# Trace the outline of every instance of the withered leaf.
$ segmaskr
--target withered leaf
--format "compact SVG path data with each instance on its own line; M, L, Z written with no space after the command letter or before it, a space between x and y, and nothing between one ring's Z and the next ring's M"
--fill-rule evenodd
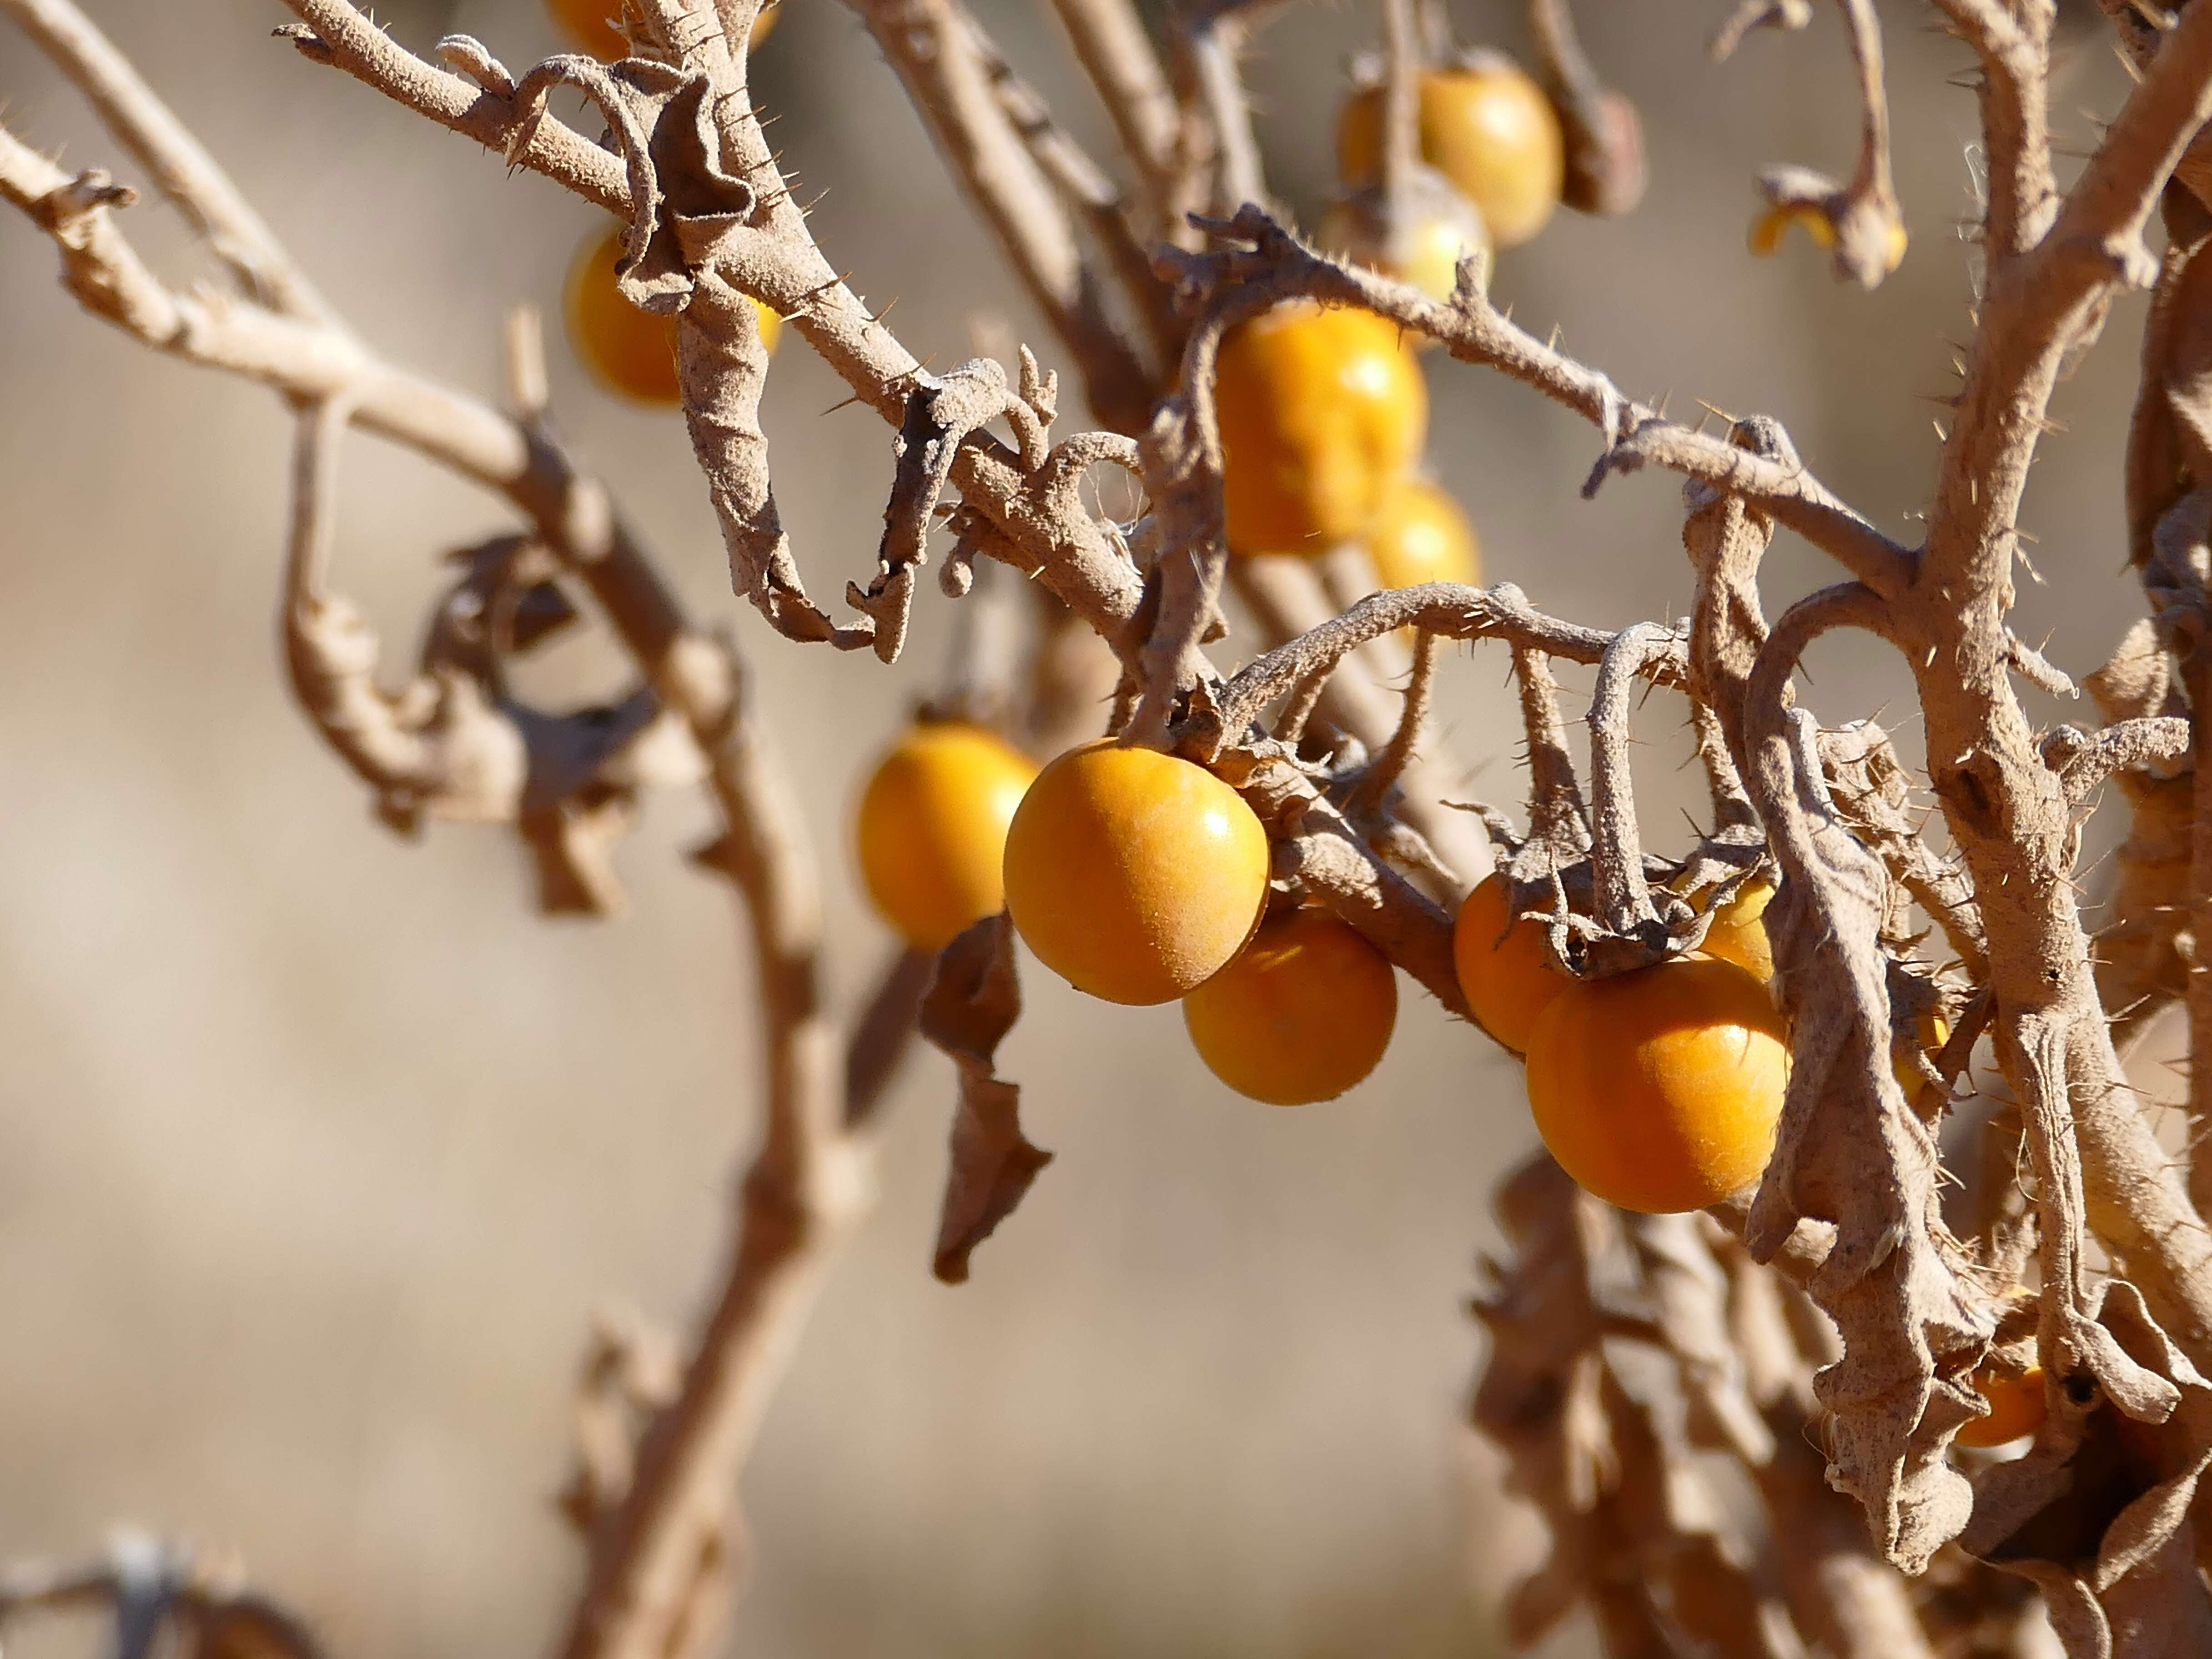
M945 948L921 1007L919 1027L928 1040L953 1060L959 1070L959 1098L951 1134L951 1157L933 1266L936 1277L950 1285L966 1281L970 1253L1017 1206L1052 1155L1027 1141L1018 1121L1019 1088L995 1074L995 1051L1021 1012L1010 921L1003 913L973 924Z

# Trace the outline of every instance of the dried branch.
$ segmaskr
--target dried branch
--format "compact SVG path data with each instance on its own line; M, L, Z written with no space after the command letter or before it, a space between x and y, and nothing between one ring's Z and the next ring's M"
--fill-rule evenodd
M1168 75L1134 6L1127 0L1054 0L1054 10L1071 38L1077 58L1087 74L1116 131L1125 154L1134 162L1146 185L1148 229L1153 237L1170 235L1181 228L1183 215L1199 204L1179 200L1179 187L1185 173L1180 155L1188 143Z
M1113 430L1133 434L1141 428L1155 398L1152 378L1107 313L1099 277L1083 258L1072 220L995 94L991 68L1003 59L973 16L955 0L852 0L932 131L939 149L992 230L1009 263L1079 367L1092 410Z
M1165 249L1159 258L1193 296L1259 291L1270 301L1301 296L1370 309L1442 343L1455 358L1491 367L1542 393L1599 426L1605 447L1583 489L1592 495L1609 474L1656 465L1747 496L1839 562L1878 593L1899 592L1913 580L1914 555L1876 530L1826 489L1790 453L1785 459L1753 456L1717 436L1678 424L1620 392L1605 375L1565 356L1517 328L1492 307L1463 264L1461 286L1450 301L1434 301L1414 288L1317 254L1261 210L1247 208L1230 222L1209 227L1226 246L1212 253L1192 256Z
M212 252L231 269L247 295L282 313L309 320L335 322L327 305L213 159L145 83L132 64L66 0L0 0L0 5L91 101L103 123L190 222Z
M750 181L750 209L739 223L718 226L708 261L684 267L695 283L708 276L775 307L848 383L858 398L895 427L901 422L921 369L916 361L838 276L815 244L780 176L747 100L726 97L717 106L718 176ZM951 483L995 532L986 550L1040 580L1127 659L1140 643L1125 630L1141 602L1141 583L1115 535L1081 508L1072 478L1043 468L1032 476L1015 453L988 434L975 433L959 447L951 468ZM397 46L346 0L286 0L307 24L301 49L434 119L632 218L635 207L623 166L562 129L547 115L429 66ZM570 155L570 138L599 160L586 165ZM1194 658L1182 671L1193 684L1208 671Z
M108 218L118 194L98 180L74 180L0 132L0 192L54 236L71 289L89 309L161 349L254 378L309 405L302 422L289 592L294 615L318 615L334 441L349 414L459 473L500 488L563 569L584 583L657 696L688 726L726 829L703 860L731 878L746 901L765 1030L765 1122L761 1146L740 1195L733 1261L672 1402L642 1437L627 1493L595 1526L587 1573L563 1652L679 1659L712 1646L738 1555L731 1496L768 1401L836 1249L870 1204L871 1104L888 1067L844 1080L820 994L820 913L809 846L764 738L744 717L735 658L693 630L596 483L580 476L544 433L455 392L387 367L338 330L238 303L172 295L152 277Z
M1275 737L1295 750L1313 714L1372 750L1386 744L1399 713L1387 688L1372 676L1339 668L1346 653L1316 653L1274 726ZM1463 786L1464 770L1439 742L1409 758L1397 811L1454 874L1454 897L1467 886L1488 856L1486 839L1464 815L1442 804ZM1268 642L1281 647L1333 620L1332 602L1309 561L1293 555L1232 558L1228 573L1230 585ZM1253 711L1253 719L1269 699L1262 697Z
M2001 262L2036 246L2048 228L2059 198L2051 167L2047 88L2051 29L2057 8L2044 2L2015 7L1994 0L1936 0L1955 33L1973 48L1981 66L1977 89L1987 164L1988 195L1984 209L1982 240L1985 258Z

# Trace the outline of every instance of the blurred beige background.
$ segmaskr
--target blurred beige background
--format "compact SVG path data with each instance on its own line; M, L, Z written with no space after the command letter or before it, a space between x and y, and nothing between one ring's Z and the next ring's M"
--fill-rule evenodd
M49 248L15 219L0 219L0 1555L85 1550L124 1520L242 1551L256 1577L307 1612L340 1654L538 1651L556 1624L579 1557L555 1516L569 1377L592 1308L624 1301L680 1327L708 1285L753 1112L748 979L724 894L680 861L704 821L689 799L659 802L623 858L634 912L613 924L542 923L505 838L452 827L398 842L287 706L271 648L288 422L267 393L155 359L83 318L56 291ZM1488 1645L1474 1583L1497 1573L1500 1509L1468 1499L1461 1407L1479 1345L1461 1307L1493 1234L1486 1190L1534 1141L1512 1067L1407 988L1396 1046L1373 1080L1335 1105L1279 1113L1228 1096L1188 1054L1176 1013L1094 1005L1030 972L1029 1012L1005 1054L1053 1165L957 1291L927 1275L950 1095L946 1065L921 1055L897 1091L881 1210L835 1279L744 1483L758 1565L732 1645L749 1656L1473 1654ZM1911 3L1886 6L1910 258L1877 295L1839 289L1802 242L1766 264L1742 252L1757 166L1784 159L1846 172L1856 129L1833 15L1712 67L1701 48L1719 0L1586 3L1590 48L1647 113L1655 187L1632 221L1561 221L1502 264L1496 292L1638 393L1778 415L1828 482L1900 535L1929 487L1934 407L1970 296L1954 222L1972 199L1972 105L1943 81L1966 61ZM550 306L592 212L270 41L271 0L88 0L368 336L395 355L491 391L498 318L518 298ZM922 356L967 356L970 312L1000 306L1044 349L866 36L830 0L793 0L756 75L827 248ZM1630 477L1581 502L1594 435L1503 380L1433 362L1435 466L1478 518L1492 574L1585 622L1676 615L1686 599L1674 482ZM2078 675L2140 608L2120 570L2118 470L2137 310L2125 306L2060 408L2026 516L2050 587L2025 593L2023 630ZM894 672L738 628L830 859L840 993L857 995L884 940L853 893L843 819L867 762L936 670L946 607L931 594L909 659ZM786 346L768 400L783 510L819 589L868 568L889 471L888 434L799 348ZM366 440L349 449L339 571L404 657L439 550L503 526L501 506ZM707 614L736 613L678 421L616 404L555 353L557 415ZM1322 194L1337 66L1373 27L1367 8L1296 9L1265 37L1255 72L1282 188L1309 211ZM119 160L24 43L0 26L0 106L13 130L83 166ZM1515 798L1502 657L1455 661L1442 707L1477 794ZM380 7L411 46L460 27L517 64L555 45L532 0ZM1831 720L1883 708L1912 742L1905 677L1849 641L1815 653L1812 699ZM1010 52L1086 133L1099 133L1042 9L983 0ZM1678 835L1697 796L1675 708L1652 704L1642 785L1649 833ZM2090 33L2053 100L2069 141L2082 145L2124 82ZM1464 34L1517 46L1517 6L1461 4ZM1796 545L1772 562L1777 605L1831 574ZM187 270L171 216L143 206L131 229Z

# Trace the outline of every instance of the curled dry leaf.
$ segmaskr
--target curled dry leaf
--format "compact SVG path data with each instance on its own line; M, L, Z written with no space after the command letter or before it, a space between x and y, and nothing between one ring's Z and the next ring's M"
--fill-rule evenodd
M1550 1560L1513 1589L1506 1610L1507 1633L1517 1645L1534 1642L1586 1600L1612 1652L1718 1652L1754 1659L1798 1659L1805 1649L1753 1545L1699 1459L1705 1448L1763 1460L1772 1440L1747 1397L1726 1325L1726 1282L1690 1218L1628 1217L1585 1194L1540 1153L1502 1184L1497 1206L1516 1257L1474 1307L1492 1343L1472 1406L1473 1420L1511 1460L1507 1486L1541 1509L1553 1537Z
M933 1265L935 1275L946 1283L965 1282L971 1252L1015 1207L1053 1155L1031 1145L1022 1133L1018 1117L1019 1089L995 1073L995 1051L1021 1012L1010 921L1003 913L975 923L945 948L921 1006L920 1026L924 1036L954 1060L959 1073L959 1097L951 1136L951 1158Z
M463 572L434 606L414 680L394 694L378 686L379 641L356 606L326 586L336 453L347 412L327 405L301 415L295 520L286 574L283 623L287 665L296 696L325 740L374 792L378 817L403 834L414 834L426 817L514 825L533 859L539 908L545 915L617 913L623 901L611 854L631 823L641 789L696 782L704 771L696 747L653 690L641 684L614 703L555 713L538 710L511 695L504 664L576 622L579 614L554 579L557 566L544 545L528 536L501 535L453 556Z
M1930 1130L1911 1109L1889 1063L1893 1023L1883 934L1892 912L1889 878L1881 861L1849 830L1828 792L1811 716L1785 706L1784 688L1806 641L1843 603L1801 605L1771 640L1758 603L1755 574L1773 530L1771 519L1738 497L1692 486L1683 539L1700 581L1690 642L1693 688L1718 715L1785 879L1765 915L1784 1007L1791 1022L1791 1070L1775 1151L1750 1210L1744 1237L1754 1258L1771 1260L1805 1220L1832 1223L1837 1234L1808 1289L1839 1331L1844 1352L1817 1377L1816 1395L1829 1414L1830 1480L1864 1505L1877 1547L1901 1569L1916 1572L1966 1523L1972 1495L1945 1455L1949 1437L1981 1408L1966 1380L1988 1346L1995 1314L1940 1217L1937 1152ZM1738 428L1737 442L1778 458L1789 453L1778 428L1761 422Z
M2052 1407L2027 1456L1986 1468L1977 1476L1974 1519L1960 1542L1974 1553L2037 1585L2069 1659L2172 1659L2212 1651L2212 1599L2197 1567L2201 1531L2191 1511L2212 1452L2212 1388L2157 1327L2131 1285L2114 1280L2102 1298L2101 1328L2130 1364L2169 1388L2177 1401L2162 1424L2137 1420L2081 1380L2051 1389Z

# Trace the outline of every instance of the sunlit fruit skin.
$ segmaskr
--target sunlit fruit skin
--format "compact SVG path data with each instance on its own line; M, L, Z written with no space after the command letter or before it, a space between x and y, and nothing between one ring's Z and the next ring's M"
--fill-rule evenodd
M1477 584L1482 580L1480 545L1473 526L1453 495L1425 478L1408 477L1393 489L1365 541L1379 589L1391 589L1437 582Z
M1218 362L1217 410L1226 455L1224 494L1228 541L1238 553L1320 553L1370 528L1390 488L1410 471L1425 442L1427 418L1426 386L1395 324L1370 312L1299 301L1278 307L1232 329L1222 343Z
M1527 1049L1527 1090L1537 1129L1555 1160L1589 1192L1622 1208L1655 1214L1703 1209L1749 1185L1761 1175L1773 1147L1789 1065L1783 1024L1764 985L1736 964L1692 954L1607 978L1577 981L1552 1001L1537 1021Z
M1565 179L1565 142L1556 113L1539 85L1523 71L1502 58L1476 67L1432 69L1421 76L1417 98L1419 150L1423 160L1443 173L1480 210L1496 246L1508 248L1524 243L1540 232L1559 204ZM1337 150L1340 177L1347 185L1373 179L1379 173L1382 89L1376 86L1356 93L1344 103L1338 122Z
M1764 878L1755 878L1739 887L1732 899L1717 909L1700 948L1705 953L1737 964L1765 983L1774 977L1774 963L1763 916L1776 891L1775 884Z
M1407 283L1437 300L1449 301L1456 290L1460 261L1471 257L1481 261L1481 289L1486 291L1492 244L1480 214L1438 174L1430 174L1436 181L1437 198L1431 207L1415 208L1409 222L1394 227L1383 216L1378 191L1365 191L1336 202L1324 215L1315 233L1316 245L1323 252Z
M1525 1052L1540 1013L1575 981L1552 966L1542 923L1523 918L1509 919L1510 894L1504 876L1495 872L1480 882L1462 903L1454 927L1454 960L1460 987L1477 1022L1493 1037L1516 1054Z
M622 9L622 0L547 0L547 9L554 21L580 49L609 64L629 55L630 47L613 21ZM750 33L749 46L757 47L773 27L780 8L773 3L762 9Z
M1266 899L1269 855L1264 829L1235 791L1198 765L1158 751L1103 739L1068 751L1047 765L1024 796L1008 830L1004 869L1006 907L1020 937L1043 964L1091 995L1127 1005L1155 1005L1185 995L1228 963L1251 935Z
M672 406L681 404L682 393L676 367L676 318L641 310L623 296L617 285L617 268L624 252L620 232L612 231L588 243L571 271L566 295L566 314L571 345L594 377L611 390L643 402ZM763 343L773 352L782 323L773 309L753 301Z
M1397 1004L1395 975L1388 959L1354 929L1322 911L1302 908L1268 919L1232 961L1182 999L1186 1027L1201 1058L1215 1076L1236 1091L1262 1103L1288 1106L1333 1099L1363 1080L1382 1058L1394 1029Z
M1981 1374L1972 1380L1974 1387L1990 1407L1990 1415L1966 1422L1954 1437L1959 1444L1978 1448L1998 1447L2036 1431L2043 1424L2048 1410L2044 1370L2033 1365L2017 1378Z
M858 854L866 888L877 911L916 950L937 951L969 925L1003 908L1003 862L1008 826L1037 769L1028 757L986 728L963 722L931 722L910 727L882 758L865 788L856 817Z

